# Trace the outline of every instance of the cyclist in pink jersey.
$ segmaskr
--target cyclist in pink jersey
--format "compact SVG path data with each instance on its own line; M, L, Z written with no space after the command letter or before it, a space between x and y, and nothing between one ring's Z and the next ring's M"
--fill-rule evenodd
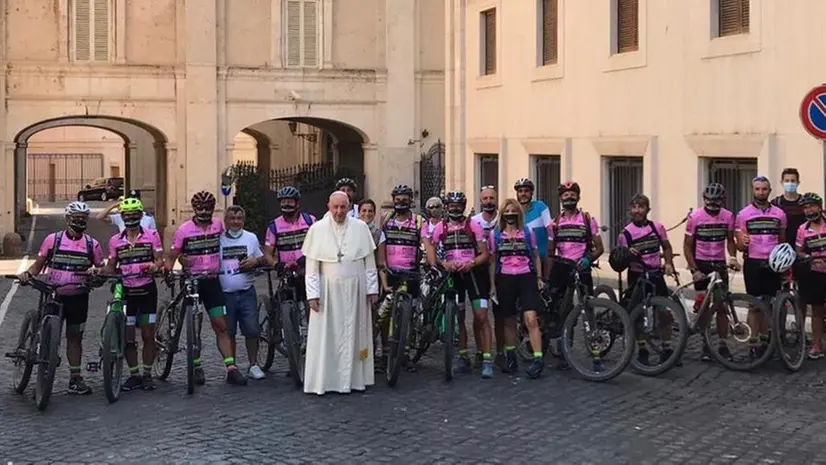
M227 375L226 380L227 384L246 385L247 381L238 369L233 356L232 343L228 332L224 294L218 277L221 265L220 238L225 229L221 220L213 217L216 199L211 192L201 191L194 194L191 200L194 217L179 226L175 233L171 250L165 264L166 270L171 270L174 263L182 254L184 258L184 269L194 274L207 273L207 277L198 280L198 292L200 299L210 318L212 327L216 335L216 341L224 362ZM199 351L195 355L195 383L201 385L206 384ZM199 334L203 316L199 313L198 318Z
M270 222L267 228L264 246L264 253L266 264L281 269L300 269L303 257L302 248L308 229L317 220L314 216L300 210L300 203L301 195L298 189L291 186L287 186L280 189L277 195L282 215ZM304 302L306 298L306 292L303 278L295 280L296 292L299 302Z
M537 311L544 305L538 291L544 288L544 282L538 274L542 267L533 232L525 225L523 209L516 199L507 199L502 205L499 223L491 233L493 247L492 266L489 267L491 283L491 299L497 298L504 320L505 361L503 371L515 375L518 371L518 364L515 349L517 334L517 311L521 309L532 347L542 347L542 336L537 317ZM534 350L534 358L526 372L534 380L540 376L545 364L542 350Z
M687 219L683 250L688 267L694 281L694 288L697 292L694 306L695 312L700 309L710 282L707 276L716 270L720 274L727 289L729 282L726 263L726 251L729 257L728 266L739 270L736 254L736 245L734 239L734 214L723 207L726 195L725 187L718 183L710 183L705 189L703 195L704 206L691 212ZM730 358L731 354L725 342L728 327L727 316L723 308L718 308L716 313L718 334L720 338L717 351L726 358ZM702 361L711 361L708 347L703 346Z
M756 176L752 182L754 201L739 212L736 219L735 228L738 249L744 253L743 274L747 293L760 299L773 297L781 288L781 276L770 269L768 265L768 259L773 248L778 244L785 241L786 216L782 209L771 204L768 199L771 192L771 184L765 176ZM768 320L758 321L758 312L749 311L748 324L753 328L759 328L758 337L751 340L753 356L758 357L768 348Z
M826 312L826 225L823 212L823 199L817 193L805 193L798 202L802 205L806 220L799 228L796 235L796 247L799 256L812 256L811 269L795 273L799 283L801 301L805 305L811 305L812 311L811 321L812 331L812 343L807 356L811 359L819 359L824 357L822 342L824 334L824 316Z
M467 349L467 330L464 324L464 310L465 293L469 294L474 314L474 323L481 326L482 341L477 341L483 353L482 378L491 378L493 373L493 365L490 352L492 335L488 318L489 274L486 268L489 260L488 246L481 226L465 216L467 200L463 192L449 192L445 197L445 206L447 210L447 219L435 227L432 236L428 238L423 229L422 234L427 250L428 263L432 266L439 264L453 276L455 289L459 297L459 330L459 357L457 371L468 372L472 369ZM444 247L445 259L437 260L436 250L440 244Z
M66 230L50 234L43 241L35 261L29 268L18 276L22 283L27 282L31 277L40 273L44 268L48 268L48 281L53 284L67 286L58 289L58 300L63 306L63 317L66 323L66 356L69 363L70 377L68 393L72 394L87 395L93 393L81 376L82 341L89 308L89 292L81 290L74 286L86 284L88 280L88 272L94 267L103 267L104 254L98 241L85 234L90 212L89 208L84 202L72 202L65 208Z
M127 319L126 326L126 360L131 375L122 386L122 391L130 391L136 389L153 390L155 385L152 379L152 366L155 356L155 328L158 292L152 273L163 268L163 248L159 233L153 229L146 229L140 224L144 214L142 202L135 198L125 198L118 207L125 229L112 237L109 241L109 258L107 264L107 272L113 275L118 267L123 276L123 285ZM135 325L140 327L143 344L142 357L144 370L141 376L138 361Z

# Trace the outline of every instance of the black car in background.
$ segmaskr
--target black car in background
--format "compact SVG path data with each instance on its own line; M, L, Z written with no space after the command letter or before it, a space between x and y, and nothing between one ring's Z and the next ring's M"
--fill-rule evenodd
M77 196L77 200L81 201L98 200L105 201L118 198L124 195L124 178L120 177L102 178L96 179L90 184L79 190Z

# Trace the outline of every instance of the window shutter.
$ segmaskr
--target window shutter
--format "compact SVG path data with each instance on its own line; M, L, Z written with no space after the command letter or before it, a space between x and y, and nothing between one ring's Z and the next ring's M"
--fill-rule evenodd
M617 53L624 53L638 50L639 46L638 41L638 22L639 24L638 0L617 0Z
M74 16L74 23L73 27L74 33L74 59L77 61L86 61L90 60L91 52L90 48L91 44L90 40L91 36L91 21L90 0L76 0L73 2L75 7Z
M315 0L311 1L305 1L303 4L303 17L302 21L303 29L303 41L302 45L303 55L303 66L312 67L316 67L318 63L318 3Z
M287 66L301 66L301 0L287 0L287 7L286 29L287 35L286 39L287 45Z
M496 9L492 9L484 12L485 41L484 56L485 61L484 66L484 75L491 75L496 73Z
M542 16L542 57L544 65L557 63L558 59L558 0L543 0L542 7L543 7Z
M94 40L93 44L94 50L94 61L108 61L109 57L109 0L94 0Z
M718 0L719 9L718 13L719 23L719 37L748 33L749 29L750 0Z

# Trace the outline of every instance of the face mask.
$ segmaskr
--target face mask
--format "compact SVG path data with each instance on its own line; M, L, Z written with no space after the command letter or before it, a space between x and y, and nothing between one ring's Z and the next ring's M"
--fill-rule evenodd
M578 204L578 202L576 199L572 199L568 198L570 199L563 199L561 202L563 209L571 211L576 209Z
M463 218L464 214L463 210L455 209L449 209L448 212L448 217L453 220L458 220Z
M126 228L129 229L135 229L139 227L141 219L139 218L123 218L123 222Z
M518 215L514 214L509 214L507 215L503 215L503 217L506 223L510 225L516 224L518 219Z
M481 205L482 212L486 212L490 213L495 212L497 208L496 204L486 203L485 203Z
M722 206L719 202L713 201L709 201L705 203L705 209L708 213L713 214L719 213L722 207Z
M240 238L243 234L243 230L234 231L232 230L228 230L228 235L232 238L236 239Z
M410 209L411 207L409 203L405 202L397 202L399 203L394 203L394 211L398 213L407 213Z
M428 209L429 213L431 217L440 218L441 218L443 213L443 209L441 208L436 208L434 209Z
M785 182L783 183L784 191L787 193L796 193L798 184L795 182Z
M288 215L293 213L297 210L296 206L290 205L281 205L280 208L282 214Z
M85 219L70 219L68 223L68 227L74 232L79 234L84 232L87 228L88 221Z
M194 220L198 223L204 224L209 223L212 221L212 212L199 212L194 215Z
M822 212L823 211L811 214L806 214L805 217L808 221L818 221L823 218L822 213Z

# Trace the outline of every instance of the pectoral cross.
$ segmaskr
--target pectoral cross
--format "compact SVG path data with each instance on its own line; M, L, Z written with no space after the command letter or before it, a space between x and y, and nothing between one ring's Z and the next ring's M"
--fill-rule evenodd
M339 261L340 263L343 256L343 254L341 250L339 250L337 254L338 263Z

